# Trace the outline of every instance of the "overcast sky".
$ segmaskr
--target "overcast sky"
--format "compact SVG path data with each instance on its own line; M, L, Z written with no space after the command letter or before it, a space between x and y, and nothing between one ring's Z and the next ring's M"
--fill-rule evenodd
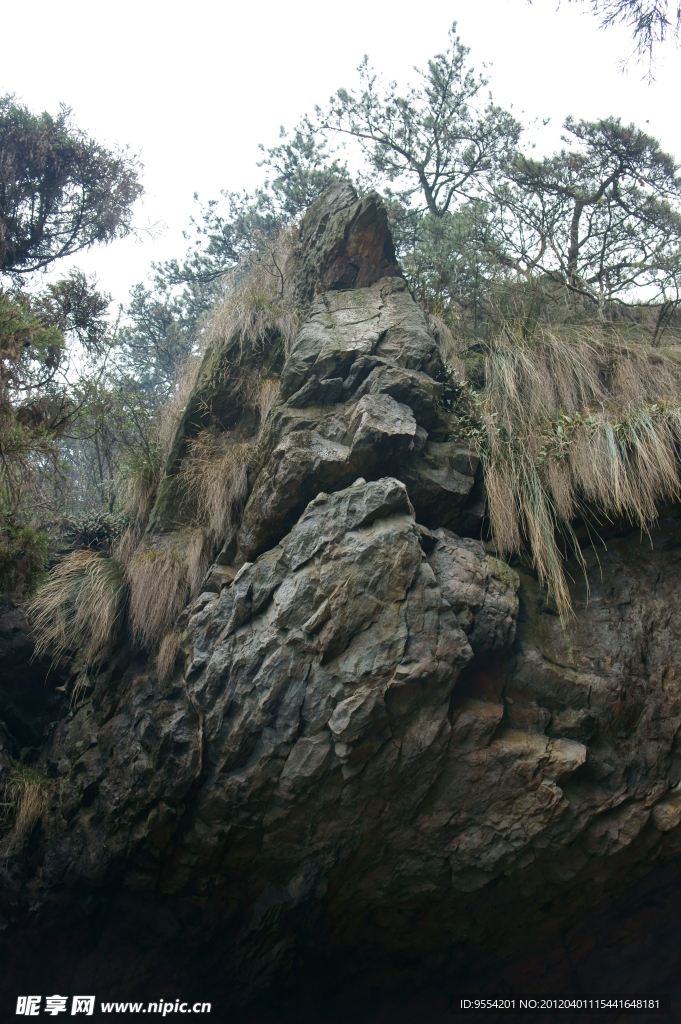
M295 0L266 2L119 0L107 3L32 0L31 5L4 1L2 16L4 40L0 65L0 93L11 92L34 110L56 111L60 101L72 107L75 122L105 144L127 144L143 158L146 196L136 209L137 227L160 222L166 226L154 241L143 234L78 256L72 263L93 273L117 301L125 301L130 287L147 276L152 261L183 255L182 233L192 212L194 191L206 200L226 189L252 188L260 181L258 143L276 144L280 123L291 128L302 114L325 102L336 88L356 84L356 67L366 52L377 70L403 84L414 80L413 65L424 66L428 58L446 47L447 31L453 19L477 69L486 63L494 102L510 107L521 120L552 118L547 129L527 133L543 152L558 146L561 123L568 114L587 119L614 115L635 123L658 138L665 149L681 161L681 53L671 43L660 53L653 85L642 81L643 69L632 61L626 74L620 73L619 62L632 48L626 29L601 31L585 5L546 0L434 0L382 3L377 0L347 0L341 5Z

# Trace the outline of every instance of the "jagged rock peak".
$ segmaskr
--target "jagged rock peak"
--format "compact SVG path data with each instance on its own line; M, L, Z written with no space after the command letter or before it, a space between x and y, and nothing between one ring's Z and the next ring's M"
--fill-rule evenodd
M378 193L371 192L359 199L350 182L338 182L313 202L303 218L300 229L300 238L304 252L302 265L295 279L296 294L301 301L308 302L317 294L331 290L365 287L383 278L400 275L385 207Z

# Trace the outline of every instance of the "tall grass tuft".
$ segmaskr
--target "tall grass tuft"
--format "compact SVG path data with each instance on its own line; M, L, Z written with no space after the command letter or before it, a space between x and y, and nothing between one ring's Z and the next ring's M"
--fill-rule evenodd
M15 762L10 769L4 785L4 818L11 821L10 814L14 816L13 827L6 852L11 852L22 846L24 840L33 830L47 810L52 782L33 767Z
M189 442L187 454L182 470L182 474L199 522L207 528L213 538L223 537L240 514L247 494L246 467L253 446L246 443L231 443L228 434L216 434L208 430L203 430Z
M299 309L290 294L289 284L295 270L299 246L296 229L286 229L265 250L250 254L229 281L223 298L215 304L207 323L206 340L208 345L221 342L225 339L238 336L241 342L255 351L262 351L267 335L276 331L283 340L285 354L289 353L300 324Z
M104 658L116 638L123 617L128 591L125 567L116 560L88 550L73 551L50 571L48 578L27 607L36 640L35 655L39 657L51 652L53 666L67 653L81 649L88 665L96 664Z
M158 676L162 682L172 675L180 648L180 635L175 631L171 631L162 639L156 661Z
M482 345L485 353L485 386L479 393L469 389L472 430L484 467L491 535L501 556L528 553L541 583L554 599L564 624L572 614L564 557L572 552L584 572L586 566L573 524L580 518L597 532L602 516L611 520L625 518L647 532L655 521L660 504L681 496L678 459L681 440L681 364L675 353L639 343L625 342L612 324L600 323L555 327L537 324L531 333L508 322L493 340Z
M247 465L254 445L260 436L269 412L279 393L279 382L268 377L254 381L252 401L259 413L259 432L247 441L234 441L228 432L219 432L205 429L189 440L181 471L185 500L197 522L205 532L205 543L199 551L198 538L194 543L189 559L191 589L194 594L203 576L202 568L217 544L222 542L232 526L239 521L247 495Z
M187 565L175 552L158 553L152 550L137 555L133 560L129 569L130 587L129 620L133 640L150 650L159 644L184 607L188 596Z

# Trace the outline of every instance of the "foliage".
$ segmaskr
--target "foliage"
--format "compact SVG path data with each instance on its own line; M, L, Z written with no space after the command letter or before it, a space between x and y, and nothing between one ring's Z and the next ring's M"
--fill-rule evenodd
M61 525L62 541L72 549L87 549L106 553L110 552L114 544L128 526L129 518L124 512L113 513L106 509L95 508L66 513Z
M5 522L0 534L0 592L31 593L44 576L46 567L48 548L48 536L44 533L27 526L10 521Z
M453 209L456 201L479 195L482 182L494 169L500 157L517 143L521 127L510 114L495 106L490 99L483 108L478 105L479 93L488 82L467 65L468 50L459 40L454 22L449 34L450 48L428 61L428 71L418 71L422 84L401 94L395 82L384 86L365 58L358 68L360 81L359 94L351 90L339 89L325 113L318 109L319 129L343 133L358 141L371 171L381 180L397 186L397 197L402 204L411 207L416 197L434 217L441 217Z
M514 263L522 272L544 273L602 304L639 295L647 301L678 304L681 281L681 178L673 158L661 150L659 142L632 126L611 118L591 123L566 119L564 141L574 146L539 162L518 153L505 167L509 182L497 189L503 235Z
M681 28L681 2L672 0L672 9L670 9L668 0L587 0L590 4L593 13L599 16L602 27L607 28L619 22L625 25L630 29L639 59L647 57L650 70L652 65L654 48L662 44L670 33L678 39Z
M490 204L484 200L471 200L453 211L436 218L429 212L418 214L391 206L393 234L401 257L402 266L413 293L424 308L431 311L448 311L460 330L462 318L471 322L472 335L477 335L484 324L485 304L498 284L508 277L507 261Z
M89 278L79 270L72 270L67 278L48 284L45 290L36 297L33 304L33 311L42 322L57 330L72 343L76 341L87 354L98 353L106 350L109 332L109 326L106 314L111 302L110 294L99 292L95 275Z
M63 405L54 401L55 382L64 353L64 338L55 326L48 326L33 312L27 299L20 295L10 295L0 290L0 501L7 512L16 509L34 474L37 460L53 453L53 432L63 414Z
M8 95L0 99L0 272L15 285L0 289L0 508L6 528L2 539L4 587L32 586L44 558L43 542L34 531L58 529L58 523L70 506L81 513L95 506L113 508L116 457L111 427L113 389L106 370L117 338L107 316L111 297L99 291L96 280L76 270L40 290L21 291L19 279L48 266L61 257L126 234L131 230L131 207L141 192L138 161L121 152L109 152L73 125L66 107L55 117L33 114Z
M113 152L98 144L71 123L69 109L62 105L56 118L47 113L35 115L9 95L0 98L0 273L27 274L46 267L59 258L127 234L131 231L131 208L142 191L139 162L122 151Z
M328 141L320 135L306 116L290 136L281 125L279 144L267 150L260 166L266 167L274 176L266 181L264 191L271 193L279 221L282 226L294 221L303 215L311 203L321 195L336 181L349 179L346 161L340 162L337 156L329 150ZM263 145L259 147L265 153Z
M178 295L172 292L163 281L157 280L155 288L151 289L140 283L132 288L120 337L120 347L123 365L128 381L134 380L137 388L155 403L162 401L172 389L178 368L194 351L199 315L203 315L210 307L210 299L202 300L200 312L190 307L188 290Z

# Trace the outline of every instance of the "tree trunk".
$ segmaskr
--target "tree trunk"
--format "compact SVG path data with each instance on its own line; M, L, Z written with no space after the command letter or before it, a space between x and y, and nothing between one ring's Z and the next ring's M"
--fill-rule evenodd
M567 267L569 284L576 286L577 282L577 263L579 251L579 224L584 205L584 200L576 200L570 230L570 243L568 253L568 265Z

